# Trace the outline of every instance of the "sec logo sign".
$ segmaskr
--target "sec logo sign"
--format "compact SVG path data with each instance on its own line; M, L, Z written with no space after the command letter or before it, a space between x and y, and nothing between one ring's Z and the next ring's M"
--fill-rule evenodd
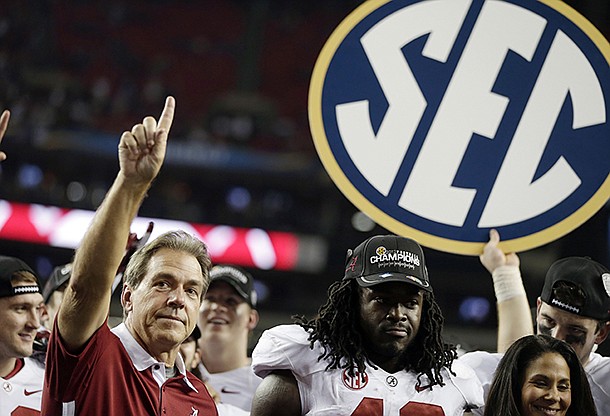
M327 172L347 198L375 221L396 234L409 236L429 247L458 254L479 254L491 228L499 229L505 251L521 251L543 245L572 231L599 210L610 197L610 135L609 114L610 82L610 45L592 24L560 0L434 0L370 1L363 3L338 26L324 46L314 68L309 93L309 119L315 146Z

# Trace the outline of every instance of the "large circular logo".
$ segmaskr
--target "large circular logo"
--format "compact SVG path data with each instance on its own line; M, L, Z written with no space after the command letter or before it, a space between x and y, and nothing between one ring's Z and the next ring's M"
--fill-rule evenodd
M572 231L598 211L610 197L610 65L610 44L591 23L560 0L369 0L349 15L331 35L316 62L309 91L309 122L317 151L332 180L353 204L391 232L416 239L428 247L459 254L479 254L492 227L500 231L504 251L522 251L548 243Z

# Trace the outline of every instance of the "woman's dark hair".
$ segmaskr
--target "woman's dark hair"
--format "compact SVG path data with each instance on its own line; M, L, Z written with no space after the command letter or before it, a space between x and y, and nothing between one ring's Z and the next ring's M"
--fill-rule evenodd
M567 411L566 416L596 416L597 413L585 372L574 350L565 342L546 335L530 335L519 339L511 345L498 365L486 402L484 416L521 416L521 394L525 373L531 362L546 353L558 353L564 358L570 370L571 404Z
M303 317L295 317L297 323L309 332L309 339L311 348L316 340L323 346L323 352L318 359L328 361L327 369L347 368L350 372L355 368L360 372L364 372L367 359L365 347L359 327L359 298L358 285L354 279L334 282L328 289L328 300L319 310L317 316L309 321ZM418 385L421 385L421 375L426 375L430 382L429 386L444 385L441 369L444 367L451 372L452 361L458 356L454 346L444 343L441 335L444 319L432 293L424 291L423 310L418 334L409 346L409 354L404 354L406 370L418 373Z

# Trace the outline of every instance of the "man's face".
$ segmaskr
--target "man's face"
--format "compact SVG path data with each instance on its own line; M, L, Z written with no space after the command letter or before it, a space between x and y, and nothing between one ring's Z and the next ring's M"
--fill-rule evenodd
M202 303L199 319L199 324L202 334L200 341L200 345L204 345L208 342L231 342L248 334L252 328L252 314L256 312L251 308L244 298L239 295L231 285L223 281L216 281L211 283Z
M127 324L152 355L155 356L158 352L177 349L180 345L191 333L196 323L200 302L200 297L204 288L201 268L195 257L187 253L164 248L158 251L150 260L146 274L136 289L124 287L122 297L123 304L127 312Z
M587 363L594 346L596 343L600 343L605 338L605 334L601 334L597 329L597 320L580 316L560 309L552 306L538 299L537 314L537 329L539 334L545 334L564 341L570 345L575 351L583 365Z
M37 331L40 326L40 317L43 301L42 295L38 293L32 293L0 298L0 358L18 358L30 356L33 351L33 344Z
M380 284L367 288L359 288L360 312L360 325L365 339L368 357L375 363L388 371L386 367L392 367L398 363L402 354L417 335L420 324L423 305L423 294L418 288L410 284L397 282L390 282Z

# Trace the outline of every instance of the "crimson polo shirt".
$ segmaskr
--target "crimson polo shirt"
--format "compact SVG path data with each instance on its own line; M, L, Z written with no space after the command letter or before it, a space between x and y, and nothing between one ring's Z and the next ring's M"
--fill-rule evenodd
M175 365L180 373L168 380L165 375L165 364L154 359L138 344L125 325L121 324L111 331L105 322L94 334L79 354L73 354L67 351L55 324L48 347L42 407L42 414L46 416L87 415L122 416L129 415L218 416L216 407L203 382L186 370L182 357L178 354Z

